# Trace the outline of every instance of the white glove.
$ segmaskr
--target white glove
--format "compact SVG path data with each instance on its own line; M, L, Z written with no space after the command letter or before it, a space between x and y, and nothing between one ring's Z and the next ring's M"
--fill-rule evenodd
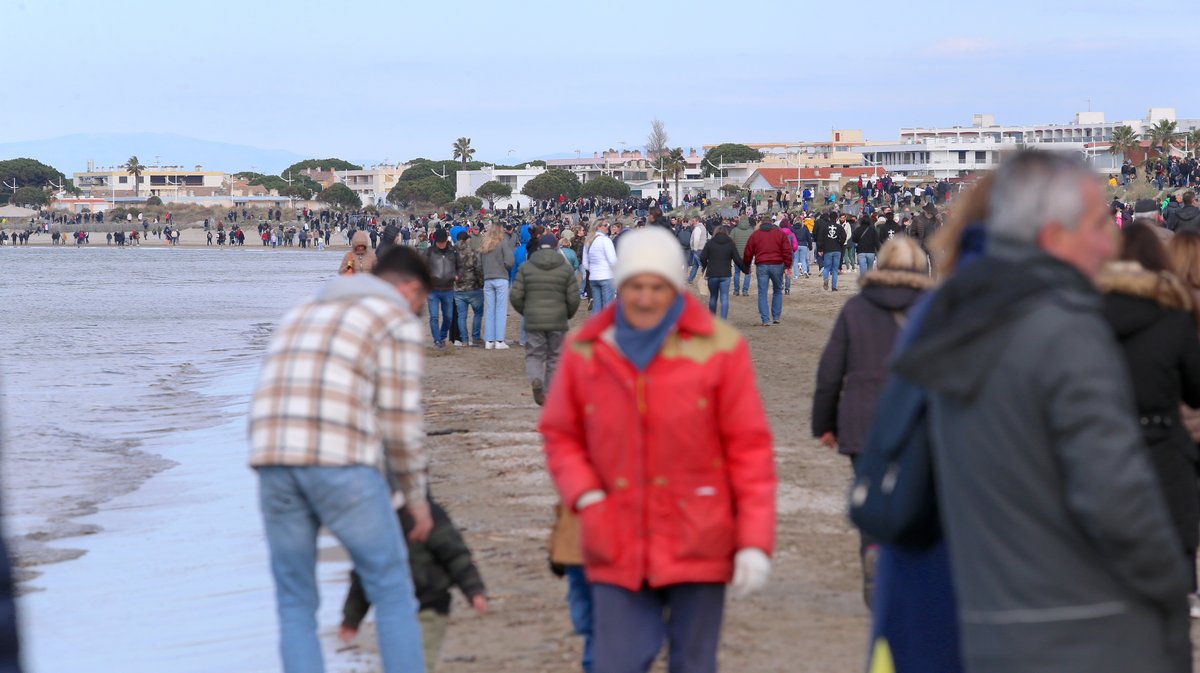
M755 548L743 548L736 553L734 561L735 568L733 578L730 586L734 598L743 598L754 592L763 588L767 583L771 567L771 561L762 550Z
M600 490L589 490L580 495L575 504L575 508L577 512L581 512L584 508L598 503L606 499L606 494Z

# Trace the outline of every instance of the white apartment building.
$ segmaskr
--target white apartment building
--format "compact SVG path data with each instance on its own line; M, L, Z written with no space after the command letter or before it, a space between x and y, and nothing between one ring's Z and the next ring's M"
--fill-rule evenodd
M1174 108L1151 108L1143 120L1106 121L1104 112L1079 112L1072 122L1064 124L998 125L991 114L974 114L972 125L934 128L901 128L898 143L869 143L862 148L863 164L877 166L891 173L949 178L956 177L975 171L993 169L1005 155L1024 147L1078 154L1086 157L1097 171L1114 172L1121 166L1122 158L1109 153L1108 147L1114 128L1128 126L1141 135L1162 119L1176 121L1180 132L1200 127L1200 120L1177 120Z
M502 209L511 204L515 207L518 203L521 208L528 208L533 201L521 193L525 185L531 180L545 172L546 169L538 166L533 166L522 169L499 169L492 167L471 171L457 171L456 176L456 198L468 196L476 196L475 192L484 184L491 181L498 181L512 189L512 197L497 200L494 205L497 210Z
M210 196L220 193L226 180L226 174L221 171L207 171L198 165L190 170L180 166L146 166L137 179L137 196L143 198L158 196L164 199L176 197ZM82 192L84 196L100 198L131 197L135 195L134 176L128 173L123 166L97 168L89 161L87 171L72 173L74 183Z
M387 195L397 182L401 174L408 168L408 164L378 164L369 168L359 170L333 171L335 181L345 184L359 196L364 206L373 204L378 207L383 207L386 203Z

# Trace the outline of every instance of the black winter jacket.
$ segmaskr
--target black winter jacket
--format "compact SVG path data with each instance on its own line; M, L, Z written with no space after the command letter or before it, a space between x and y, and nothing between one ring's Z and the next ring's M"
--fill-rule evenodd
M726 234L716 234L708 241L700 254L700 265L706 272L706 278L726 278L732 276L732 265L736 265L738 269L747 274L749 273L749 268L742 260L731 237Z
M431 609L441 614L449 614L451 602L450 588L456 585L469 600L478 595L486 595L486 589L477 567L473 563L470 550L445 510L431 498L429 504L434 526L426 542L409 541L408 536L414 525L414 521L405 508L398 512L408 549L409 565L415 592L421 610ZM357 629L369 610L370 603L357 573L352 572L350 588L343 607L343 625Z
M877 253L880 246L880 239L878 229L871 222L867 221L859 224L852 234L852 239L856 246L857 253Z
M1185 548L1195 549L1200 542L1200 494L1196 481L1196 470L1200 457L1181 418L1180 401L1194 408L1200 406L1200 342L1191 309L1192 296L1175 277L1148 272L1135 263L1112 263L1096 281L1105 294L1104 316L1113 329L1130 371L1141 430L1153 465L1161 483L1171 516Z
M1200 229L1200 209L1193 205L1186 205L1172 211L1169 215L1166 224L1167 228L1173 231L1177 231L1188 228L1195 229Z

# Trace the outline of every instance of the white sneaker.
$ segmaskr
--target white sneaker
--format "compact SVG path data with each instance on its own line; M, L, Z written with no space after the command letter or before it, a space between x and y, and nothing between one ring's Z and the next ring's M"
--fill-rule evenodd
M1200 597L1196 594L1189 594L1188 597L1190 615L1191 619L1200 619Z
M464 345L462 341L454 341L453 340L452 345L456 347L463 347L463 345Z
M501 350L505 350L510 349L510 346L506 343L502 341L495 342L494 349Z
M485 344L485 349L489 350L494 348L494 342L488 340Z

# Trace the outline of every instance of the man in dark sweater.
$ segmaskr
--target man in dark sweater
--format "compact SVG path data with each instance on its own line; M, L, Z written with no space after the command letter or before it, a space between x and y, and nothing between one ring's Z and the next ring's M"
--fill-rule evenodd
M819 254L821 259L821 271L823 282L823 289L830 289L830 283L832 279L832 291L837 291L838 275L841 263L841 255L847 237L844 225L835 218L832 213L826 213L816 224L814 228L814 237L816 244L816 250Z

